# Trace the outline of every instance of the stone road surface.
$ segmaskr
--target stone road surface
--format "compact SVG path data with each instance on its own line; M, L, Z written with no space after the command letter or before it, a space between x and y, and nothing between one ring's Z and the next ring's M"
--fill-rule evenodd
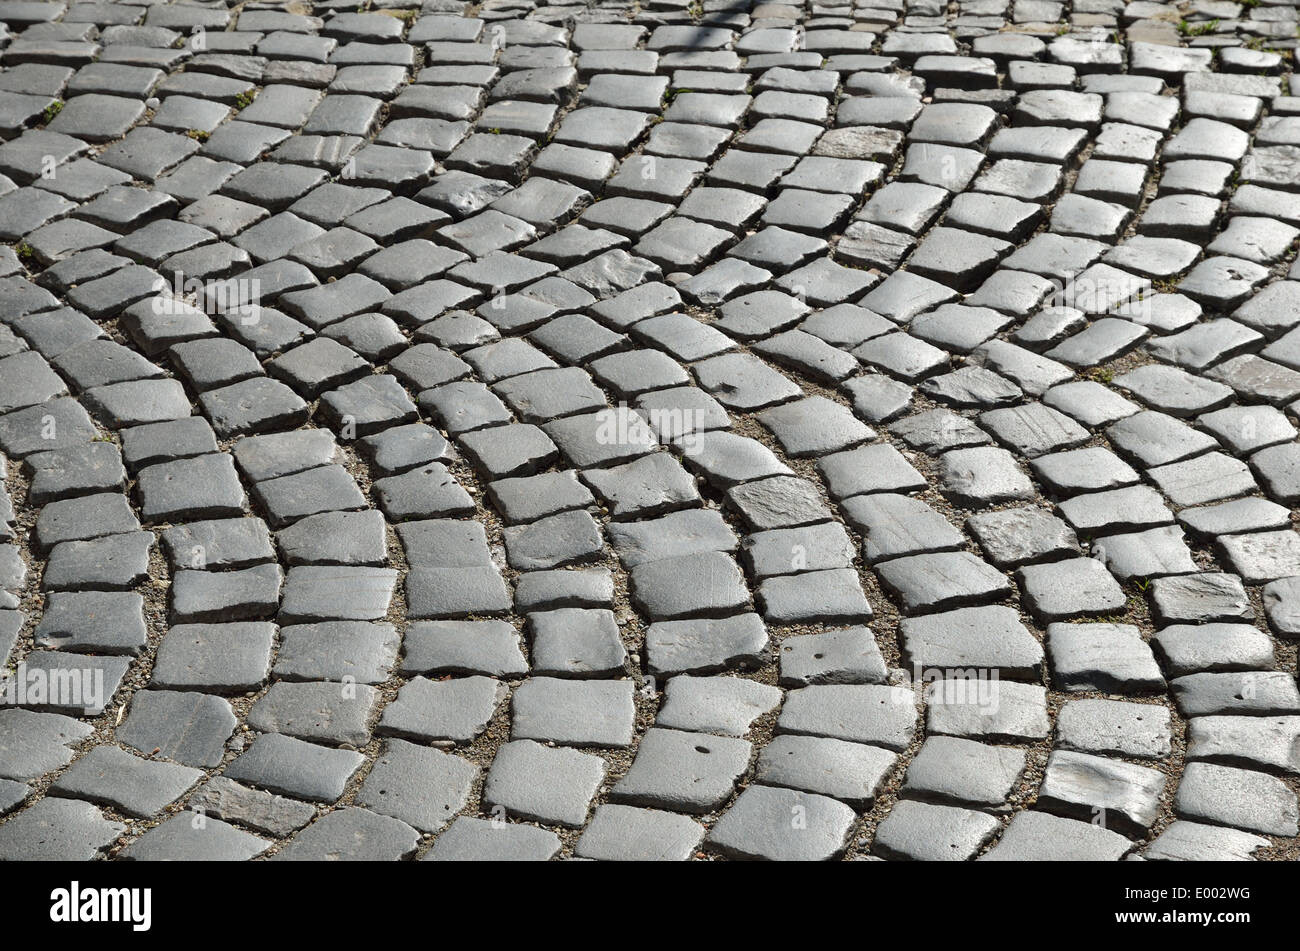
M1288 95L1298 28L1295 2L962 0L540 2L372 0L246 4L0 0L0 654L7 658L0 731L0 858L1071 859L1296 858L1300 765L1300 539L1292 506L1300 501L1300 265L1300 98Z

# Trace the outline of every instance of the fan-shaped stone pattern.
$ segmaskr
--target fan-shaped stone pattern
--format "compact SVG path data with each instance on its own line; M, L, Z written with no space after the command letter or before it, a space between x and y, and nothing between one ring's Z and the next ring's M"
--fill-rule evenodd
M0 651L11 668L0 726L0 854L57 858L401 858L1146 859L1295 857L1298 697L1290 638L1300 631L1300 543L1288 513L1300 496L1300 278L1291 249L1300 230L1300 106L1287 89L1296 22L1291 6L919 1L843 8L764 3L529 5L134 5L112 1L89 8L18 3L0 17Z

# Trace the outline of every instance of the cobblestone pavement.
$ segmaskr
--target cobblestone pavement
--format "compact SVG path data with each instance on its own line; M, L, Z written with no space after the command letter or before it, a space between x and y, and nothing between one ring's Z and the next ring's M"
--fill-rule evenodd
M0 0L0 655L7 657L0 737L0 859L494 858L1065 859L1295 858L1300 758L1299 632L1300 370L1300 98L1287 95L1298 29L1294 2L828 0L806 4L721 0L545 5L529 0L206 4Z

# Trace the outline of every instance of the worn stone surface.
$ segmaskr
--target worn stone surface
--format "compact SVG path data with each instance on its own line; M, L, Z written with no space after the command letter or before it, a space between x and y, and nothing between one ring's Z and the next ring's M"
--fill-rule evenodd
M1247 858L1270 835L1269 858L1295 858L1294 808L1270 781L1299 774L1294 646L1300 631L1300 436L1300 272L1291 258L1300 223L1294 12L1288 3L959 2L759 3L351 3L300 4L6 3L0 16L0 856L154 859L697 859ZM1203 766L1225 770L1249 809L1213 801Z

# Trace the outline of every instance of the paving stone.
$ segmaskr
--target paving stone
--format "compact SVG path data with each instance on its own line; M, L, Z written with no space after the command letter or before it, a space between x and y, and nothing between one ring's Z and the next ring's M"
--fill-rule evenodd
M634 462L604 470L589 470L583 477L600 495L610 507L611 517L618 518L651 516L698 503L700 497L693 480L672 457L665 453L653 453Z
M581 747L627 747L632 743L634 714L633 685L630 681L570 681L539 677L528 680L515 691L512 700L512 736L517 739L527 739Z
M261 564L228 572L215 572L204 570L181 570L174 576L172 616L176 621L193 622L265 618L274 612L280 595L283 579L279 566L275 564Z
M152 684L161 689L200 690L223 694L231 694L259 688L269 673L274 629L271 624L262 622L235 622L220 624L185 624L173 626L160 644L153 670Z
M1300 705L1295 684L1284 672L1264 671L1218 673L1197 673L1178 678L1170 683L1179 709L1186 717L1245 713L1265 715L1294 713Z
M473 502L469 495L444 465L435 462L420 466L400 475L387 477L376 481L373 486L378 503L389 520L396 522L413 519L462 516L474 513ZM345 483L340 475L338 501L358 508L363 501L354 484ZM308 489L320 483L320 479L302 480L303 489Z
M441 622L417 622L408 630L405 640L405 654L401 668L404 673L443 674L484 674L490 676L517 676L527 672L527 665L519 648L518 633L504 621L445 621Z
M1228 388L1209 380L1202 379L1175 367L1152 364L1118 377L1115 382L1129 390L1147 405L1158 411L1185 418L1219 408L1231 400L1232 395Z
M1296 770L1294 755L1291 749L1299 720L1294 717L1224 717L1198 717L1189 725L1189 755L1194 759L1201 759L1248 767L1294 774Z
M371 510L360 512L329 512L307 517L277 533L277 543L289 565L358 565L381 566L386 558L386 542L384 520L380 513Z
M140 527L138 520L127 504L124 497L115 493L96 493L90 495L51 502L42 509L35 523L34 543L37 550L43 552L62 542L97 538L107 535L137 531Z
M731 857L777 860L829 860L843 852L854 813L849 807L824 796L763 786L747 788L708 834L707 843L711 847ZM798 828L792 823L795 815L804 817Z
M573 470L561 472L493 481L489 487L489 497L508 523L528 522L563 511L581 509L595 501L590 491L578 481Z
M306 420L310 411L307 404L282 383L265 378L255 378L200 394L200 403L219 435L227 438L235 435L264 432L294 426Z
M705 833L699 824L689 818L662 811L610 804L597 807L575 850L577 857L602 861L681 861L691 857Z
M89 751L64 772L51 788L53 795L82 799L109 806L125 814L136 817L152 816L185 793L203 774L201 770L174 764L141 759L112 746L99 746Z
M795 690L788 694L777 724L778 732L810 736L824 736L854 742L864 742L899 751L906 746L915 729L917 714L911 692L902 688L873 685L816 685Z
M896 595L908 613L922 613L984 601L998 600L1010 593L1009 584L1003 576L967 552L943 552L899 558L879 565L877 569L883 584Z
M939 458L943 492L959 502L972 508L1002 502L1032 498L1034 494L1033 484L1016 464L1013 456L1005 450L989 447L952 450Z
M519 577L516 588L516 605L523 612L565 607L610 607L614 600L614 581L608 569L594 567L527 572Z
M20 678L10 677L0 682L0 694L21 706L47 712L98 716L112 700L129 667L127 659L121 657L38 650L26 654Z
M911 556L961 547L963 543L960 533L940 514L920 500L896 494L873 494L851 498L842 504L847 521L865 535L863 553L866 560L875 563L902 556ZM911 571L901 571L898 576L905 582L911 577Z
M910 801L899 802L878 828L872 852L886 858L930 861L972 859L997 831L998 821L988 814L960 808Z
M921 382L920 389L933 398L952 405L967 407L988 408L1011 404L1024 394L1020 387L995 373L980 367L971 366L961 368ZM946 316L935 312L933 321L926 321L924 317L913 323L913 332L921 336L927 336L935 342L957 349L970 349L985 340L985 333L974 327L964 327L962 332L974 331L968 341L945 340L946 332L938 323ZM998 314L994 319L1000 324L1006 321Z
M190 404L179 381L171 379L129 381L91 388L83 396L91 411L108 427L114 429L176 419L189 415Z
M630 461L649 452L657 442L657 437L641 417L621 406L588 414L551 421L542 427L547 436L558 446L562 454L573 465L585 468L616 464Z
M528 740L506 743L499 751L487 776L483 792L484 800L494 811L503 810L520 818L580 828L586 820L591 801L604 777L606 767L599 757L574 750L553 748ZM539 774L547 776L543 783L536 781Z
M959 676L951 676L928 684L925 691L927 706L927 728L934 733L971 737L989 742L1013 742L1046 737L1048 730L1045 689L1039 685Z
M1101 534L1111 532L1138 531L1170 522L1172 517L1159 495L1147 487L1141 485L1106 491L1082 494L1061 502L1058 507L1065 519L1078 531L1088 534Z
M492 615L509 611L512 601L504 580L496 567L486 566L473 568L414 568L408 574L405 586L409 615L414 618L455 618L473 614ZM384 607L378 617L387 611L387 597Z
M747 733L755 719L773 710L780 703L780 693L776 689L738 678L722 677L701 678L681 676L672 678L667 685L664 705L657 722L666 727L741 736Z
M508 560L513 567L523 570L548 569L575 562L592 560L603 548L603 541L595 521L585 512L569 512L541 519L527 525L509 526L504 533Z
M445 833L439 836L433 847L423 858L427 861L546 861L557 855L561 844L559 838L553 832L530 825L502 823L462 816L455 819Z
M11 707L0 714L0 773L7 779L24 781L34 779L67 765L74 757L73 747L91 734L90 726L66 716ZM6 700L12 695L6 690Z
M134 123L143 117L145 110L142 102L134 98L93 93L74 97L49 125L49 132L66 135L93 142L107 142L122 137Z
M695 616L717 616L729 614L746 606L750 599L739 569L734 560L721 552L707 551L638 564L631 568L632 598L651 620L670 620ZM708 585L698 586L702 574L710 579Z
M1249 621L1254 620L1254 612L1239 578L1230 574L1203 572L1198 574L1160 578L1152 582L1152 604L1156 618L1166 623L1191 623Z
M760 755L756 769L756 778L764 784L802 790L836 798L855 808L870 808L896 759L895 755L876 747L827 738L783 735L774 738Z
M912 447L930 453L936 453L965 446L982 445L990 442L990 437L974 423L962 416L944 409L936 409L918 413L895 422L889 428L890 433L897 436Z
M1143 855L1148 861L1245 861L1254 859L1252 853L1269 841L1262 837L1232 829L1183 820L1176 820L1144 850Z
M813 483L786 476L776 476L770 479L761 480L732 487L726 494L728 503L739 512L740 516L753 530L760 531L777 528L791 527L829 520L830 512L821 500Z
M134 694L130 715L116 730L117 740L148 756L158 755L187 766L212 767L220 764L225 751L225 744L236 728L236 718L225 700L207 694L164 690L145 690Z
M967 805L977 808L999 811L1006 808L1007 800L1025 767L1024 752L1010 748L991 746L963 739L941 736L928 738L909 767L901 795L940 805Z
M842 499L874 492L914 492L928 487L925 479L898 450L886 444L877 444L850 451L819 455L819 467L832 497Z
M1261 670L1272 667L1274 658L1272 643L1264 633L1248 625L1221 623L1211 623L1202 625L1171 625L1161 630L1152 640L1169 672L1174 675L1188 674L1200 671Z
M1297 797L1279 779L1256 772L1208 763L1195 762L1188 765L1178 789L1174 804L1176 814L1184 818L1237 827L1246 831L1285 836L1294 835L1297 827Z
M989 606L956 610L919 618L905 618L900 625L902 659L919 676L932 669L976 668L997 671L1000 676L1016 679L1030 679L1036 677L1043 660L1042 648L1020 621L1012 608Z
M1188 460L1159 467L1148 470L1153 481L1176 505L1197 505L1253 491L1258 488L1247 465L1222 453L1208 453Z
M247 861L264 852L272 843L268 840L250 834L217 819L210 819L204 814L186 811L178 814L152 829L121 851L120 858L130 861Z
M1097 822L1101 827L1132 835L1142 835L1153 823L1166 780L1163 774L1154 769L1126 764L1112 759L1059 749L1051 754L1038 799L1039 806L1047 811Z
M439 831L466 804L471 786L478 774L478 769L456 756L434 749L425 749L401 740L389 740L358 792L357 801L374 812L400 820L423 832Z
M397 657L400 639L390 624L338 621L284 626L280 628L280 644L273 671L276 676L287 681L320 680L376 685L387 680Z
M656 622L647 629L646 642L650 672L668 675L683 673L705 674L730 668L757 667L768 642L767 631L758 615L750 613L719 619Z
M360 808L346 808L327 814L297 835L276 857L286 861L313 861L334 860L369 861L396 860L410 857L414 853L419 836L417 831L403 822Z
M1271 496L1279 502L1290 503L1296 497L1295 478L1296 451L1288 444L1266 448L1250 458L1253 467Z
M184 519L236 517L242 514L246 500L231 457L225 453L198 456L190 459L144 467L137 473L137 489L141 502L141 513L147 522L160 522ZM196 491L200 485L203 492Z
M1125 600L1122 590L1109 571L1096 559L1081 557L1047 564L1029 565L1018 570L1017 577L1030 610L1042 622L1061 620L1079 617L1112 614L1124 607Z
M609 611L574 608L563 608L555 610L529 614L532 635L532 668L538 675L578 677L594 677L615 676L623 671L626 655L613 613Z
M1277 443L1289 442L1294 439L1296 431L1280 411L1270 406L1258 406L1252 407L1234 406L1199 416L1197 422L1236 455L1244 455Z
M44 402L50 399L67 393L67 388L45 360L37 353L29 351L0 360L0 368L5 374L5 381L0 390L0 412L6 413Z
M740 483L771 476L790 475L790 470L766 447L757 441L731 433L710 430L703 432L688 431L679 440L687 467L698 470L709 483L718 488L730 487Z
M148 577L149 557L155 541L151 533L138 532L124 535L112 535L90 540L64 542L52 548L42 579L42 586L48 590L123 589L135 586Z
M1197 566L1183 538L1182 530L1173 526L1167 526L1143 532L1115 535L1096 540L1093 544L1093 555L1104 561L1109 572L1121 581L1167 574L1189 573L1197 570Z
M1297 552L1296 543L1299 539L1292 530L1241 535L1221 536L1218 546L1226 562L1245 583L1257 584L1296 574L1293 568Z
M977 514L968 519L966 526L975 537L987 558L995 565L1005 568L1013 568L1032 561L1047 560L1076 553L1079 549L1078 540L1073 529L1045 510L1031 507L1020 507Z
M354 751L330 749L271 732L260 736L225 769L224 777L276 793L316 802L332 802L340 797L347 782L365 759Z
M1227 319L1218 319L1146 344L1149 350L1161 358L1194 369L1202 369L1213 363L1240 354L1262 339L1252 328ZM1240 272L1221 262L1237 260L1219 258L1214 266L1205 261L1179 285L1179 290L1198 303L1213 307L1226 307L1249 294L1249 285L1243 290L1228 290L1222 299L1210 298L1202 288L1218 291L1232 286L1232 279L1225 271ZM1243 271L1249 262L1239 262ZM1247 283L1239 280L1238 285Z
M54 592L47 595L45 610L34 632L37 647L76 651L92 651L108 654L138 654L145 645L147 636L141 596L134 592Z
M85 861L97 858L111 846L126 829L125 823L106 819L98 808L87 802L47 797L7 822L0 831L0 854L11 860L46 861Z
M1118 861L1132 849L1132 842L1118 833L1090 822L1083 822L1036 811L1024 811L1015 817L996 845L980 859L992 861L1043 861L1058 860L1081 861Z
M1053 676L1065 689L1074 691L1103 690L1110 692L1137 693L1164 690L1164 682L1149 646L1141 640L1136 628L1130 625L1108 623L1076 624L1055 623L1048 626L1047 645Z
M846 532L838 523L827 522L793 529L777 529L755 533L747 537L742 547L751 574L757 579L797 573L849 567L854 559L854 548Z
M400 692L398 700L385 709L378 728L380 733L423 740L447 739L459 742L469 742L482 731L504 693L503 686L490 678L471 677L458 680L436 682L421 678L414 679Z
M1297 624L1296 611L1297 583L1291 579L1283 578L1270 583L1263 588L1262 595L1264 607L1269 623L1276 632L1283 636L1294 636L1300 629Z
M367 685L321 683L277 683L249 710L248 719L250 726L262 732L280 733L304 739L341 746L360 747L369 743L370 731L366 724L377 699L375 690Z
M331 434L327 430L305 429L271 435L246 437L237 441L232 448L237 464L248 478L258 483L337 462L337 447Z
M980 415L980 422L1000 443L1030 458L1049 452L1070 448L1083 442L1088 438L1087 432L1066 416L1044 405L1031 403L1021 407L990 410Z
M1057 748L1094 754L1145 759L1160 759L1168 756L1171 748L1171 724L1169 711L1164 706L1091 698L1070 700L1062 706L1057 719Z

